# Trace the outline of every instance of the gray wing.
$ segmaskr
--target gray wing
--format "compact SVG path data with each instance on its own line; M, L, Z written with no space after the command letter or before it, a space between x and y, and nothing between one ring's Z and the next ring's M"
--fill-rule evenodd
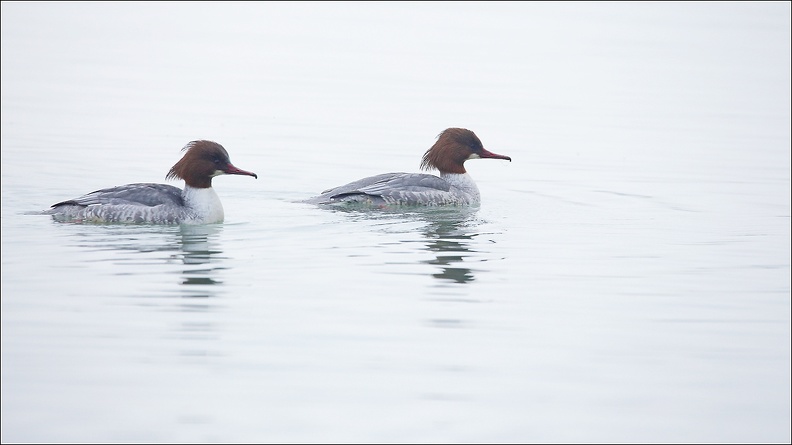
M52 208L69 205L83 206L96 205L133 205L142 206L175 205L179 206L183 205L182 190L176 187L164 184L140 183L120 186L98 190L77 198L53 204Z
M312 202L325 203L345 201L365 202L375 204L424 205L431 202L437 203L449 199L451 187L449 183L434 175L415 173L386 173L362 179L348 184L324 191L320 196L311 200Z

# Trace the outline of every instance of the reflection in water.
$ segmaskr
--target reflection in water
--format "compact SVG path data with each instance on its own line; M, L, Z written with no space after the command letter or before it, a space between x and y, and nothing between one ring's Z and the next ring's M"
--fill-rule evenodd
M360 218L368 220L393 219L422 222L426 224L421 234L427 241L425 249L435 253L435 259L421 261L421 263L439 267L440 271L430 274L435 278L456 283L466 283L476 280L472 269L465 267L460 267L459 263L463 263L471 254L482 253L471 248L473 240L477 233L471 233L473 228L482 222L476 216L478 208L462 207L426 208L412 208L408 210L394 209L371 209L351 206L332 209L338 212L351 213ZM438 269L434 266L433 271Z
M222 252L213 241L215 237L220 231L222 226L218 225L200 225L196 226L182 225L180 229L181 237L181 249L183 253L183 261L185 265L198 265L209 264L216 260ZM218 267L203 267L199 269L188 268L184 270L184 279L180 284L191 286L202 286L191 290L184 296L205 298L213 296L216 292L210 287L203 287L221 284L223 282L216 279Z
M427 245L428 250L436 253L436 259L425 263L442 266L441 272L432 274L433 277L444 280L448 280L458 283L467 283L475 279L471 268L460 267L455 263L462 263L467 256L474 251L470 246L470 241L474 237L465 231L475 224L475 209L454 209L441 212L437 211L426 214L428 224L424 230L424 236L430 241Z
M152 276L171 273L168 269L163 267L163 259L166 264L173 264L174 260L179 261L185 266L181 271L182 276L180 284L187 286L183 291L184 297L197 298L205 298L217 295L216 285L223 283L218 278L218 272L223 267L205 265L216 263L221 259L222 251L215 240L222 229L222 225L139 226L103 225L87 228L79 225L80 231L75 234L79 239L78 246L92 251L116 251L137 253L132 256L114 256L112 260L119 269L113 272L117 275L129 275ZM164 257L160 253L168 253Z

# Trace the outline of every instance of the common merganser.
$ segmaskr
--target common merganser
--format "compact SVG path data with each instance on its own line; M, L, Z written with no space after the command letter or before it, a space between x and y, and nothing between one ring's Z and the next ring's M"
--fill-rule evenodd
M478 137L472 131L461 128L448 128L439 134L437 141L424 155L421 164L422 170L437 169L441 176L419 173L387 173L369 177L344 185L327 190L320 195L305 201L314 204L355 204L374 207L399 206L479 205L480 201L480 194L477 186L464 167L465 160L481 158L500 159L511 161L510 157L493 153L486 150Z
M212 177L225 174L258 176L254 173L242 170L231 164L226 150L219 143L203 140L189 142L182 150L187 152L167 173L166 179L182 179L186 182L183 190L170 185L150 183L135 183L98 190L77 198L56 203L42 213L53 215L54 220L66 222L175 224L207 224L223 222L224 212L219 198L212 186Z

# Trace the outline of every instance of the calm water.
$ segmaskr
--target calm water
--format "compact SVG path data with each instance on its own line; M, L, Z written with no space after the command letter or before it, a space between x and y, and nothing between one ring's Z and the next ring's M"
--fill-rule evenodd
M790 442L790 3L168 3L2 3L2 441L12 442ZM161 182L184 144L195 139L212 139L226 146L236 166L259 173L259 179L227 176L213 181L227 213L225 224L196 227L65 225L28 213L99 188L132 182ZM332 211L297 202L325 189L376 173L417 170L421 156L441 130L453 126L471 128L489 150L513 157L513 163L477 159L466 165L482 191L481 208L392 212Z

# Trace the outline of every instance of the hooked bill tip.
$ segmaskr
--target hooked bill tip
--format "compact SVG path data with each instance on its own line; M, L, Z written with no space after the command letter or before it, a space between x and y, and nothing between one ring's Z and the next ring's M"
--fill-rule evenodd
M257 175L255 173L243 170L236 167L230 164L229 163L225 171L226 174L245 175L252 176L257 179Z

